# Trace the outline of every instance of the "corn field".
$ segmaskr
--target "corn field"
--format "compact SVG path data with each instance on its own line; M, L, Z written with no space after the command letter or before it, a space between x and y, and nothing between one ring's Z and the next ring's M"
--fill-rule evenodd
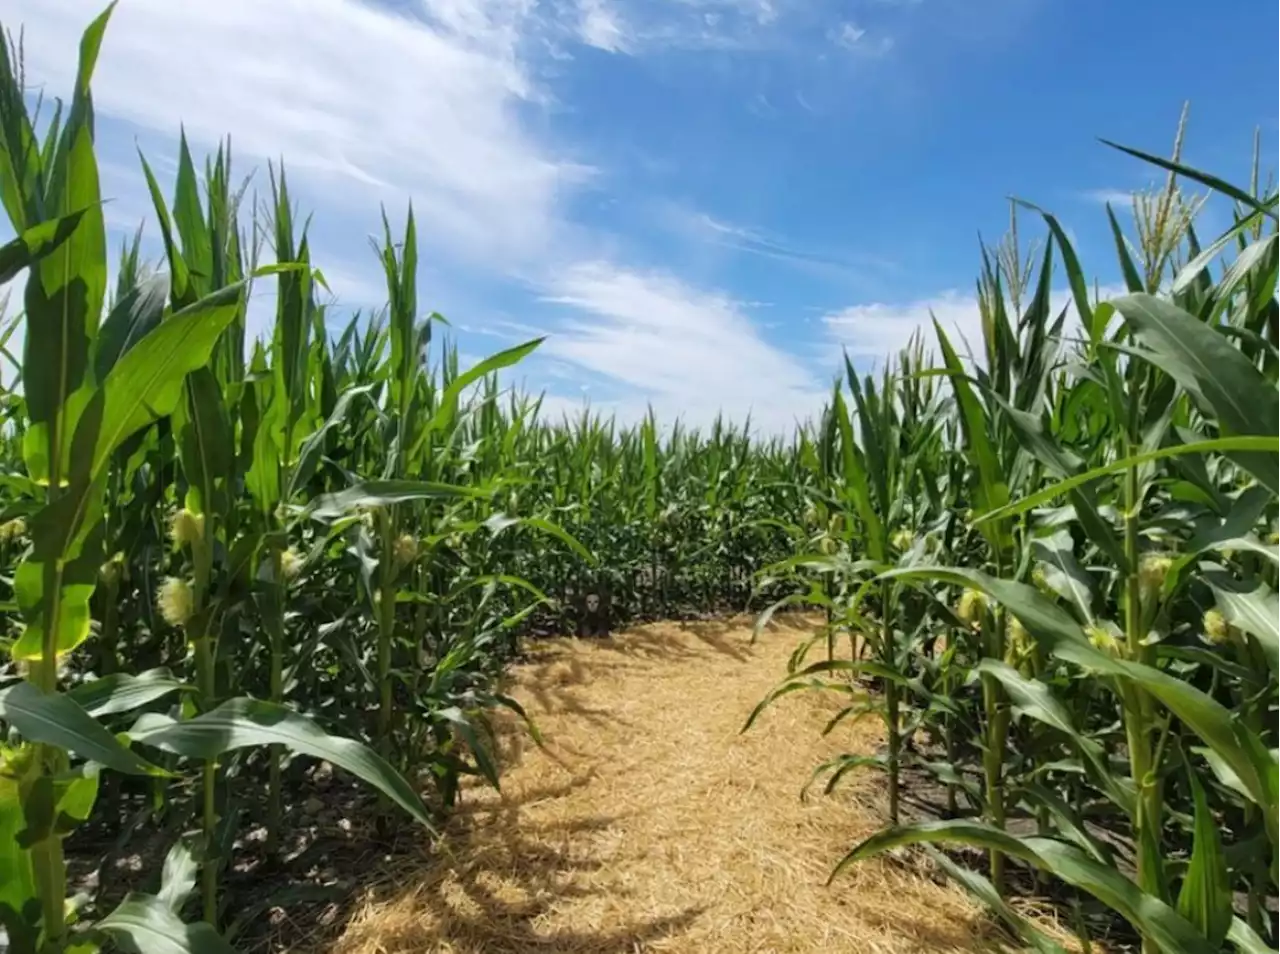
M387 283L385 309L338 315L280 166L262 182L234 175L229 142L198 167L183 137L170 196L140 156L166 256L144 262L140 232L116 252L108 249L93 137L92 75L111 9L86 28L69 107L30 101L17 46L0 44L0 195L16 238L0 248L4 309L0 503L0 728L0 950L228 952L273 898L249 906L226 890L236 866L268 872L287 866L298 810L322 765L364 785L360 808L386 838L408 825L437 836L468 775L500 785L492 715L507 709L539 735L503 682L525 639L546 633L602 634L631 620L754 610L762 639L774 614L790 606L822 609L827 624L794 652L788 673L754 713L799 690L838 694L845 702L826 732L866 717L884 721L885 750L826 761L808 781L835 797L850 771L884 772L888 827L850 850L839 866L915 844L1036 951L1062 951L1009 901L1028 892L1060 901L1085 949L1116 934L1154 953L1275 950L1277 876L1277 200L1269 186L1237 187L1171 160L1124 149L1168 174L1168 188L1135 198L1132 237L1108 209L1126 295L1100 301L1057 219L1037 209L1047 240L1027 254L1016 236L983 253L978 287L983 336L971 352L940 326L869 376L848 363L819 419L784 438L759 439L746 421L697 431L647 418L631 427L589 413L553 421L535 397L501 387L498 375L538 349L534 339L464 369L419 302L417 233L412 209L373 243ZM123 898L83 884L73 863L89 831L111 832L115 857L153 831L166 843ZM1235 202L1235 225L1202 247L1180 179ZM263 289L275 298L275 323L261 340L248 338L246 309ZM1059 270L1071 288L1068 308L1051 303ZM940 803L922 814L912 792L937 792Z
M124 949L155 950L149 937L208 950L227 949L213 926L233 928L218 886L250 818L265 819L263 858L279 856L303 758L325 761L370 784L388 825L395 810L434 830L467 774L498 784L486 715L518 704L500 692L500 676L525 631L580 629L605 612L604 623L748 603L753 571L788 552L789 540L769 519L798 505L786 447L759 448L731 426L661 436L653 419L627 431L594 417L543 424L537 401L499 390L495 374L536 349L535 339L460 371L456 351L430 348L437 317L419 318L415 219L393 235L390 224L374 250L385 271L388 307L329 331L323 274L313 263L282 170L271 170L267 199L246 209L246 188L233 177L229 146L209 159L200 177L184 139L171 203L142 159L167 255L162 270L147 267L137 237L119 252L112 290L94 155L90 79L110 11L85 31L76 89L65 117L28 115L19 61L8 48L0 68L3 199L17 238L2 249L5 281L27 270L26 292L4 340L22 323L26 340L5 394L3 540L7 667L0 714L11 738L3 753L0 912L10 951L61 951L110 941ZM64 840L91 817L127 831L158 827L175 833L156 893L135 893L108 914L92 898L69 898ZM252 292L273 285L277 312L269 340L246 341L245 314ZM202 919L193 928L178 918L187 909Z

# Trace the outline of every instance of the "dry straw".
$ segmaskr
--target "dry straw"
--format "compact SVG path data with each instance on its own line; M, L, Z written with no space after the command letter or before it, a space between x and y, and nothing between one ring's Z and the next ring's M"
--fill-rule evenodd
M370 890L337 943L314 943L331 954L519 954L537 951L592 954L638 951L743 954L751 952L928 952L1005 950L1003 937L961 889L937 883L924 865L885 858L854 866L829 889L824 882L845 848L882 826L880 782L864 774L829 797L798 798L799 784L819 760L840 751L873 751L881 742L879 722L870 720L815 746L831 710L813 694L798 695L771 710L745 735L739 732L746 715L775 682L801 631L793 618L750 647L748 620L727 624L656 624L602 641L553 640L538 645L532 661L516 671L514 690L547 736L541 751L513 731L503 734L508 766L501 794L479 787L469 790L442 854L385 874L384 882Z

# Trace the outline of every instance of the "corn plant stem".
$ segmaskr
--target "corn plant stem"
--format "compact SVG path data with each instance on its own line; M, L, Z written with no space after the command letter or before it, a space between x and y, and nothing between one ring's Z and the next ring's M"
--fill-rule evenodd
M1004 828L1003 796L1001 775L1002 752L994 746L998 716L998 705L994 678L984 674L982 678L982 688L984 712L988 728L987 745L983 754L985 789L988 815L993 826ZM993 849L990 853L990 874L992 883L998 893L1004 894L1004 855Z
M1255 862L1248 882L1249 886L1246 901L1246 916L1249 926L1261 936L1266 936L1266 887L1268 880L1266 861L1260 856ZM1247 803L1244 812L1246 830L1255 828L1260 822L1257 806Z
M830 581L824 576L822 580L822 593L826 602L825 610L827 642L828 661L833 662L835 658L836 646L835 648L836 638L833 622L834 613L831 603Z
M66 933L65 911L66 879L65 861L61 838L51 834L31 847L32 865L41 904L46 951L62 951ZM68 760L65 752L53 745L37 744L36 759L40 772L47 777L55 777L66 770ZM56 661L48 664L43 660L34 668L38 674L37 684L45 692L56 692ZM32 792L30 798L53 798L52 793ZM47 644L45 659L56 660L56 656L49 653Z
M201 884L202 916L205 921L216 927L218 918L218 866L216 854L216 840L217 810L216 806L217 760L206 760L201 767L201 820L203 843L203 856L201 868ZM215 691L213 683L213 655L209 640L206 635L196 639L196 646L199 690L203 700L212 700Z
M899 687L894 680L885 680L887 738L888 746L888 795L890 824L898 825L900 811L900 752ZM892 621L893 609L892 603L893 585L885 581L881 587L881 632L880 637L883 662L891 669L895 667L896 659L893 643Z
M391 753L391 740L390 736L393 695L391 681L391 658L393 633L395 622L395 585L394 544L396 524L394 509L389 513L380 514L382 534L378 612L379 627L377 661L379 704L376 731L376 739L384 757L389 757Z
M212 539L213 523L211 517L206 517L202 538L193 544L192 555L194 582L194 613L186 628L186 635L194 647L200 712L207 712L215 706L217 693L215 658L208 617L205 611L211 568ZM215 758L203 761L201 772L201 817L202 839L201 882L202 918L216 929L218 921L218 884L219 862L216 843L218 766Z
M278 547L272 550L272 602L269 631L270 648L269 699L277 705L283 701L284 611L283 554ZM266 842L265 846L268 857L278 855L282 817L282 799L281 766L284 750L282 745L274 744L269 748L268 783L268 810Z
M63 948L66 932L65 908L66 878L65 861L61 838L50 834L31 847L32 865L40 900L46 950L59 951ZM34 668L37 686L49 695L57 691L58 641L61 620L62 560L45 560L43 574L43 628L40 660ZM36 764L41 774L53 778L65 771L69 760L65 751L57 746L41 743L36 746ZM51 469L48 498L51 503L58 496L61 479L57 438L62 416L57 413L51 431ZM52 793L46 789L31 793L31 798L53 799Z
M1158 844L1162 806L1158 786L1153 776L1154 769L1147 715L1149 703L1137 687L1125 686L1122 693L1126 739L1129 752L1131 776L1139 792L1134 822L1135 840L1139 843L1150 831ZM1124 589L1125 607L1126 648L1129 658L1140 662L1143 658L1143 602L1141 590L1139 539L1139 477L1135 467L1125 472L1124 493L1124 549L1127 565L1127 576ZM1163 872L1153 869L1150 858L1140 849L1137 860L1139 886L1148 894L1159 896ZM1159 949L1152 938L1144 937L1142 948L1144 954L1158 954ZM1137 450L1131 437L1125 455L1132 456Z
M118 671L119 667L117 648L119 613L118 599L119 583L117 579L111 579L107 586L104 603L104 615L99 641L99 664L101 675L109 675Z
M1003 761L1009 721L1009 714L999 686L994 677L984 673L982 677L983 704L987 728L987 739L983 759L988 818L993 826L1003 830L1006 822ZM990 618L990 630L985 629L988 620L984 619L982 641L985 657L997 659L1003 658L1003 628L1005 623L1003 609L997 608ZM1003 895L1005 888L1005 855L994 848L989 854L991 881L997 892Z
M944 741L948 764L957 765L957 748L955 734L955 716L947 713L944 717ZM948 781L946 785L947 809L948 817L954 818L958 815L957 786L952 782ZM947 666L944 672L942 682L942 691L944 696L950 698L952 694L952 677L953 667Z

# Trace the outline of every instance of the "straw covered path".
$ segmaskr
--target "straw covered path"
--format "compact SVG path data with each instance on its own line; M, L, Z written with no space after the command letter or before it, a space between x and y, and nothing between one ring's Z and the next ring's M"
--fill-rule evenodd
M546 736L543 750L514 732L503 732L505 770L501 794L477 786L468 790L441 852L385 874L385 883L370 889L331 954L474 954L678 952L701 954L768 952L929 952L1000 950L999 934L966 895L890 860L856 864L829 889L824 883L835 861L858 839L881 826L879 779L858 774L834 796L798 800L799 790L818 760L841 751L873 751L879 740L874 720L819 738L832 705L807 692L781 700L746 734L739 733L750 710L785 672L786 657L806 631L802 617L780 621L752 647L749 622L646 625L604 640L559 639L530 644L531 660L517 669L512 690Z

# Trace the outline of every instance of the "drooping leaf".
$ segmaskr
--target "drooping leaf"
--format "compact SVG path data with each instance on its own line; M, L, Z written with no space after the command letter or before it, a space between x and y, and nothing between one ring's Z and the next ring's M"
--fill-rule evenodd
M0 285L6 284L24 269L28 268L56 250L67 240L76 229L83 214L83 209L67 215L41 223L25 230L22 234L0 247Z
M159 667L135 675L116 673L80 684L68 691L67 695L90 715L96 717L128 711L138 708L173 692L193 691L194 687L174 677L167 668Z
M330 519L347 514L357 508L373 508L411 501L440 498L479 497L484 495L482 491L470 486L427 481L407 480L372 480L359 483L339 492L323 495L315 499L309 509L313 516Z
M93 926L93 932L110 938L116 949L126 954L235 954L235 949L206 922L183 923L165 900L151 895L130 893L119 906Z
M848 865L903 845L937 843L958 843L997 851L1036 866L1089 893L1122 915L1169 954L1216 954L1218 947L1211 943L1174 909L1157 898L1146 894L1114 867L1100 863L1075 846L1047 838L1035 837L1020 838L986 824L967 820L921 822L884 830L869 837L846 855L832 874L832 880Z
M149 763L128 748L67 695L59 692L45 693L28 682L22 681L0 690L0 720L9 724L27 740L56 746L120 772L137 775L168 776L167 772Z
M352 773L385 794L421 823L432 829L432 820L421 799L405 779L380 756L367 746L357 741L330 735L309 719L281 705L239 697L193 719L180 721L154 714L144 714L128 733L135 741L190 758L208 761L240 748L278 744L292 751L328 761Z

